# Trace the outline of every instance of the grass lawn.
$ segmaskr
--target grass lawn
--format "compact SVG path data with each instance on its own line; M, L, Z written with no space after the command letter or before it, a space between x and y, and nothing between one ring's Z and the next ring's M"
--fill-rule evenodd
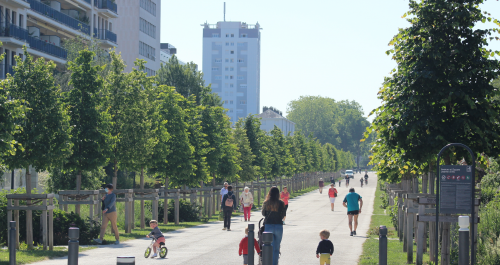
M363 253L361 256L358 264L378 264L379 252L378 230L380 225L385 225L388 229L388 264L400 265L401 264L406 264L407 257L407 253L403 252L403 242L400 242L397 236L395 229L390 220L389 209L387 209L385 214L383 209L379 207L382 203L380 196L385 192L381 190L377 187L375 194L374 209L370 225L370 229L368 233L368 238L363 245ZM424 264L429 264L429 257L428 253L425 253L423 258ZM416 244L414 244L413 264L415 264L416 258Z
M27 264L53 258L68 256L68 252L66 247L54 247L54 251L34 250L18 250L16 253L16 258L17 264ZM9 253L7 249L0 249L0 265L9 265ZM93 246L87 247L80 247L79 250L81 252L87 250L97 248Z

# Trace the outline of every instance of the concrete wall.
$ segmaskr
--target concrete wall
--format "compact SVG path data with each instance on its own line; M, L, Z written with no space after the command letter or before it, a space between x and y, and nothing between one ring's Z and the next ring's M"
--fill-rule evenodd
M261 129L269 133L272 129L273 130L275 125L282 130L285 136L289 133L293 136L295 129L295 124L292 122L286 119L282 118L261 118Z

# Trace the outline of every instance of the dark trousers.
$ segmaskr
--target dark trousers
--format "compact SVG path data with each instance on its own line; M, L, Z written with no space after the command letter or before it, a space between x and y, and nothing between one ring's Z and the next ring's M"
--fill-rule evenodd
M231 219L232 214L233 210L233 207L224 206L223 212L224 214L224 227L230 229Z

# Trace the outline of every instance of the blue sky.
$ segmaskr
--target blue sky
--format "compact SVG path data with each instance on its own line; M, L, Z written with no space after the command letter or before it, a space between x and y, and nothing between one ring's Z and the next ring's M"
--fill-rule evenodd
M408 1L404 0L351 0L347 1L329 0L296 1L272 0L254 0L250 1L234 0L226 0L226 21L240 21L252 24L259 22L262 28L261 35L261 106L274 106L285 113L289 101L308 95L328 97L338 100L355 100L362 105L366 115L381 104L376 95L383 80L396 65L384 52L389 49L388 43L401 27L410 25L401 17L408 9ZM162 1L162 10L161 41L173 44L177 49L179 60L192 61L202 67L202 24L206 22L213 24L223 20L223 1L207 0L183 0L181 1ZM490 0L482 7L500 20L500 3L495 0ZM491 47L500 50L498 42Z

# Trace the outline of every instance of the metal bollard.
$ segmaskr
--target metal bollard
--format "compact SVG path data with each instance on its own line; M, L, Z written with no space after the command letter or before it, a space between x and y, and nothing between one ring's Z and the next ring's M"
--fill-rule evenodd
M9 226L10 227L9 232L9 247L8 245L9 253L9 265L16 265L16 222L14 221L10 221Z
M68 233L69 240L68 243L68 265L78 265L79 244L79 228L75 227L70 227Z
M469 264L469 216L459 216L459 227L460 225L459 234L459 265L465 265Z
M117 265L135 265L135 257L129 256L120 256L122 257L117 257Z
M272 244L273 238L273 233L271 232L264 232L262 235L263 246L262 249L263 252L262 257L263 265L272 265L273 263L273 248L271 244Z
M387 251L388 247L387 230L386 226L380 226L379 229L379 265L387 265Z
M254 265L254 224L248 224L248 265Z

